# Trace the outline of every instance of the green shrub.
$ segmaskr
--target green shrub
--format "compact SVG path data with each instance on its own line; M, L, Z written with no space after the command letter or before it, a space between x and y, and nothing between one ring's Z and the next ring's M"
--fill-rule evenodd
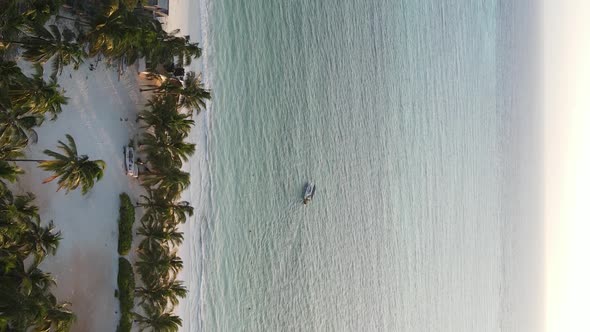
M119 224L118 251L120 255L126 255L129 251L131 249L132 239L133 224L135 220L135 210L130 198L127 194L123 193L120 196Z
M119 257L118 286L121 316L119 324L117 328L117 332L128 332L131 330L133 317L132 311L134 306L134 302L135 282L133 269L131 263L123 257Z

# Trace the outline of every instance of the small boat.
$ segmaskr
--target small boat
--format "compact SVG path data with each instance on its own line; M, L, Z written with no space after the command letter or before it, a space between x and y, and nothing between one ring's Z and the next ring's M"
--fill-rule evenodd
M312 182L308 182L306 185L303 199L303 203L304 205L308 204L312 200L315 193L316 188L314 183Z

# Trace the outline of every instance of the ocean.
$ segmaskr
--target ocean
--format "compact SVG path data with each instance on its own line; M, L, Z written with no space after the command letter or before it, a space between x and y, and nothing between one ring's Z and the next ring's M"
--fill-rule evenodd
M191 188L198 211L187 239L193 267L189 270L191 317L183 323L185 331L470 331L542 331L543 309L542 118L539 95L539 29L540 5L536 1L484 0L218 0L206 2L206 81L214 93L210 108L201 118L207 124L206 169L197 188ZM305 182L314 181L318 188L312 204L301 205Z

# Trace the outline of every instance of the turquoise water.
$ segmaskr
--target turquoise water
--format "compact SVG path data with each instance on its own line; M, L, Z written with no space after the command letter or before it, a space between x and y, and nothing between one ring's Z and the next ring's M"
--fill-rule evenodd
M198 299L193 320L184 323L187 331L539 331L542 286L542 222L539 211L540 111L535 108L535 7L523 2L458 0L450 1L321 0L219 0L208 4L208 77L215 95L209 116L209 199L201 215L203 248L198 249L202 263L201 294L190 294ZM313 204L304 207L300 202L306 180L316 181L318 189Z

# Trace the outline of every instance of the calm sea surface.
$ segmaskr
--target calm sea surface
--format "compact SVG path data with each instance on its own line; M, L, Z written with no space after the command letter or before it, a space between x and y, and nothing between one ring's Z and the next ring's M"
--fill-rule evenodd
M378 331L429 332L540 331L542 295L542 215L539 208L540 187L541 115L536 96L536 26L537 8L526 1L462 0L213 0L208 6L208 78L215 95L210 116L207 198L200 213L202 248L195 246L200 264L200 294L193 293L194 319L185 322L186 331ZM313 179L318 188L311 206L300 204L305 182Z

